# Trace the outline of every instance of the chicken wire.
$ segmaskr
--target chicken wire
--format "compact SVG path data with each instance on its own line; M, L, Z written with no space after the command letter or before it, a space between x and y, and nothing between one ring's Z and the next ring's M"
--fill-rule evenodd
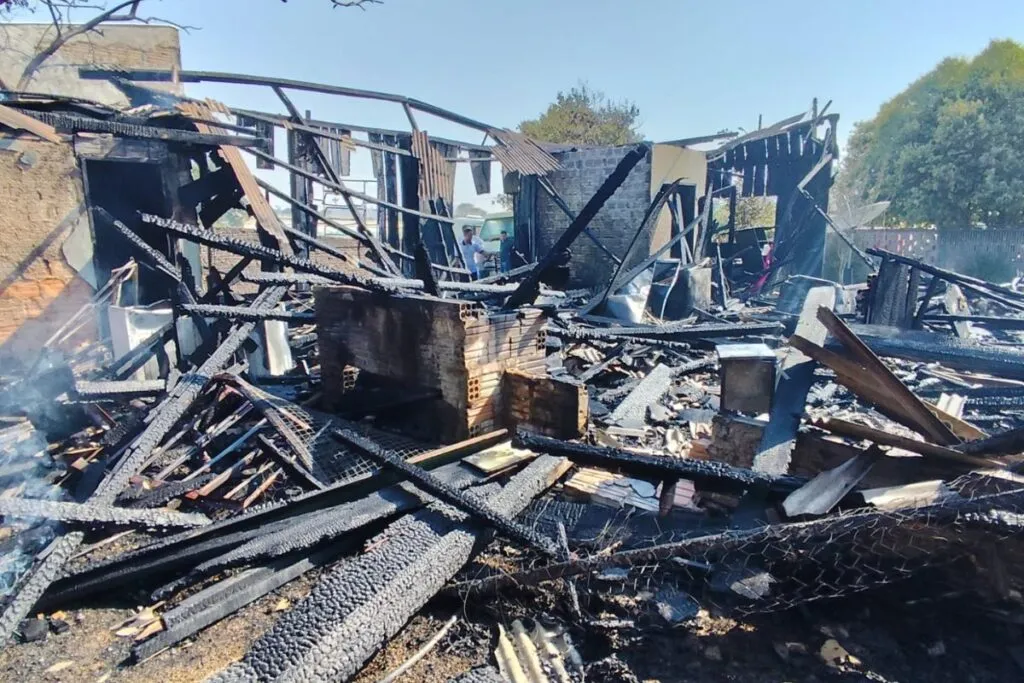
M364 423L353 422L303 407L244 382L233 381L245 398L251 401L278 432L278 438L319 481L329 485L342 484L379 471L379 467L367 458L338 442L330 434L337 429L351 429L405 459L430 450L429 446L403 436L378 429Z
M811 601L847 596L913 578L954 579L957 590L982 587L996 579L1003 592L1024 583L1024 549L1019 542L1024 531L1024 486L1018 480L972 472L946 484L949 494L930 504L892 510L862 509L802 522L779 523L745 529L726 529L718 532L666 530L656 545L623 551L616 545L566 563L546 566L536 559L517 574L481 578L479 574L462 587L490 591L496 587L533 586L544 581L573 577L580 590L608 591L607 570L618 567L618 586L627 590L655 592L668 585L677 586L706 607L738 616L785 610ZM537 523L536 509L526 517ZM578 522L572 511L566 522ZM608 537L613 540L618 535L609 528ZM970 579L990 582L971 584Z

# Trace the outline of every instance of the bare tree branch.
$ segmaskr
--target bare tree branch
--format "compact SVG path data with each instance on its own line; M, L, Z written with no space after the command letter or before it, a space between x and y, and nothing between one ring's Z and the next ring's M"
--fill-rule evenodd
M333 7L357 7L365 12L366 9L365 4L383 4L383 0L331 0Z
M24 90L34 74L44 62L52 56L71 39L89 32L104 22L111 21L127 21L135 19L135 13L141 0L127 0L97 15L84 24L75 27L63 33L58 30L58 35L48 46L35 55L23 71L17 86L17 90ZM127 14L121 15L117 13L126 8L131 8Z

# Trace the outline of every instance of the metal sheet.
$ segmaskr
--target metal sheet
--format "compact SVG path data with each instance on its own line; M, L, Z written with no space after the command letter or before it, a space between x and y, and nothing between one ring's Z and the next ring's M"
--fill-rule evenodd
M528 137L519 133L505 129L489 129L488 134L497 142L492 151L495 159L501 163L505 172L514 171L526 175L544 175L560 168L558 161Z

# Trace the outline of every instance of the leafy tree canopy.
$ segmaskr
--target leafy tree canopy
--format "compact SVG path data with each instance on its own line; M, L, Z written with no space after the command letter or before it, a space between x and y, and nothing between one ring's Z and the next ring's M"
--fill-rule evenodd
M933 223L941 227L964 227L976 224L999 227L1024 225L1024 99L1024 46L1008 40L993 42L974 59L948 58L883 106L874 119L856 125L849 141L848 153L834 191L842 198L863 202L892 200L889 216L907 224Z
M585 82L566 91L559 91L555 100L538 118L520 122L519 131L537 140L555 143L589 145L619 145L637 142L641 139L638 128L639 110L635 103L625 100L617 102L609 100L604 93L591 89Z

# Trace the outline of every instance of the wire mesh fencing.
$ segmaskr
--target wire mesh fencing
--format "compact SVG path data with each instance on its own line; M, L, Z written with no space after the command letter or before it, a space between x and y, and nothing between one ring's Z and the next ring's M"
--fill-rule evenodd
M464 585L468 590L487 591L514 586L535 586L545 581L572 577L580 590L609 591L609 575L628 589L653 592L669 585L682 589L698 603L723 613L742 615L783 610L812 601L843 597L917 577L955 574L958 590L994 589L997 595L1024 583L1024 546L1020 543L1024 529L1024 479L978 472L967 474L940 487L928 499L893 509L865 508L805 521L770 524L751 528L668 528L652 537L653 543L622 550L631 532L620 527L636 523L617 514L608 517L604 537L610 545L558 564L545 564L534 558L524 560L519 572L506 569L499 575L475 575ZM551 530L553 517L539 514L534 506L525 519L539 529ZM563 519L570 536L584 517L574 508Z

